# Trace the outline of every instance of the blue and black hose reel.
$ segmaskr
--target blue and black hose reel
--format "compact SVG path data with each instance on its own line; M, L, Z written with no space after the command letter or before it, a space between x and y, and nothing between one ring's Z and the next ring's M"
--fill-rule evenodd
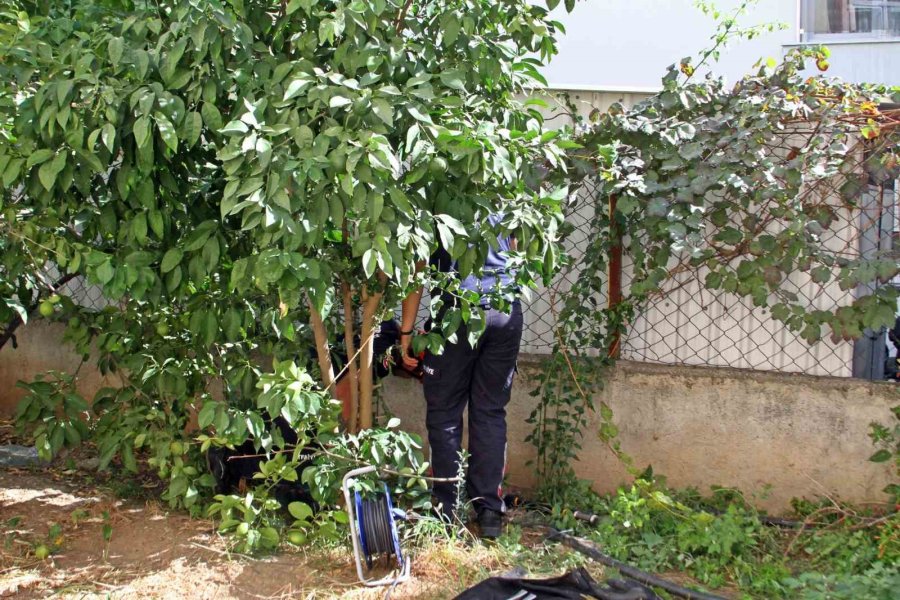
M368 568L372 569L374 561L380 556L393 557L397 564L398 568L403 568L403 555L400 545L397 524L397 519L405 519L405 514L398 509L394 508L387 484L383 483L383 493L377 494L374 498L364 499L358 491L354 492L356 528L362 555Z
M367 586L389 585L408 580L410 571L410 561L408 556L404 556L400 544L397 521L406 519L406 514L393 505L389 489L386 483L382 482L382 489L370 496L363 497L357 489L351 493L350 487L359 476L377 472L377 468L372 465L352 470L344 476L342 485L348 514L357 572L360 581ZM374 567L377 558L385 557L388 562L395 561L397 571L378 580L371 579L364 574L362 565L364 561L369 571Z

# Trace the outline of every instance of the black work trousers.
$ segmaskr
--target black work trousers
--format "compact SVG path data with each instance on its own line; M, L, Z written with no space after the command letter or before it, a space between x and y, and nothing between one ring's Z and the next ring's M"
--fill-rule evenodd
M456 344L446 344L443 354L437 355L429 353L425 356L423 385L427 406L426 421L434 476L438 478L456 477L459 467L458 463L462 442L464 409L468 406L469 463L466 478L466 492L477 510L487 509L503 511L501 486L505 471L507 434L506 406L509 402L523 328L522 306L516 301L509 315L493 309L485 310L486 328L474 348L468 343L465 324L459 327ZM445 515L451 516L456 499L456 483L435 482L433 490L436 502L440 504Z

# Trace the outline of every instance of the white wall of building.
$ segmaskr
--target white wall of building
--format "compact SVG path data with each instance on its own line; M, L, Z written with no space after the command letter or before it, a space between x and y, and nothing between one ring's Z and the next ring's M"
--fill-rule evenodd
M560 37L560 53L544 71L552 88L561 89L656 91L668 65L688 56L695 56L709 46L717 24L694 6L694 0L580 0L571 14L558 7L553 15L566 26L566 34ZM788 28L765 34L751 41L736 40L724 51L715 71L734 81L747 73L760 58L779 58L791 47L803 42L801 0L760 0L740 22L745 25L780 22ZM900 85L900 39L890 41L830 43L832 56L829 74L852 81ZM732 12L741 0L714 0L724 14Z

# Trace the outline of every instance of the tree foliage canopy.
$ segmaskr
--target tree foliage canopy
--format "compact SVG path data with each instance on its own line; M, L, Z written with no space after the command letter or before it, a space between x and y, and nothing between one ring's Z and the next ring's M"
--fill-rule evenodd
M280 414L300 431L333 431L338 413L323 394L334 382L328 347L344 332L362 428L372 426L371 333L377 320L407 292L427 282L453 289L454 281L415 269L441 243L460 264L459 277L480 270L486 250L501 234L518 237L518 282L526 286L554 271L562 195L535 186L537 166L564 167L556 133L545 133L539 108L521 103L516 95L541 80L538 69L555 51L556 24L545 8L520 0L361 1L265 0L88 0L77 2L4 0L0 42L5 50L0 67L0 175L3 185L0 320L25 319L42 299L55 299L47 314L69 321L66 336L87 357L95 347L102 372L121 377L121 386L101 390L92 406L103 466L118 456L132 470L143 456L168 479L171 502L193 505L207 480L198 476L198 449L183 431L191 413L198 413L203 444L234 444L249 436L268 452L282 441L266 422ZM88 434L79 421L84 409L68 376L34 384L20 414L27 421L38 421L37 446L48 456ZM83 310L66 297L55 300L60 282L71 276L84 276L112 304L102 311ZM425 342L435 349L465 319L479 332L479 310L465 300ZM318 349L319 386L299 376L311 363L312 347Z

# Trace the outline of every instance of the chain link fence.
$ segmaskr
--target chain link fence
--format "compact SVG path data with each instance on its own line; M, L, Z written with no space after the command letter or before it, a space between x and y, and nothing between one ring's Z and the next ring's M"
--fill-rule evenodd
M765 307L756 307L750 299L706 289L703 284L704 270L687 270L672 277L640 310L621 345L621 358L663 364L712 366L845 377L858 376L881 378L884 360L897 352L888 347L886 334L878 332L863 341L873 347L860 356L859 342L822 340L810 345L797 332L774 320ZM896 182L890 181L876 186L870 185L856 210L838 211L838 221L822 234L822 243L831 250L850 259L893 250L898 231L896 213L899 199ZM574 267L561 274L551 288L538 290L527 304L523 352L537 355L550 353L554 347L557 318L562 298L579 276L578 264L590 233L590 217L596 190L589 183L582 188L567 217L575 230L566 243ZM799 302L809 309L828 310L850 303L868 289L842 290L836 282L815 283L808 273L797 272L783 284L783 289L796 295ZM623 290L627 293L631 270L626 256L622 274ZM598 291L598 303L608 303L606 289Z
M621 343L621 358L663 364L713 366L846 377L861 376L880 378L877 367L867 376L857 363L881 363L896 354L883 333L871 336L868 342L876 348L875 356L859 357L858 343L825 339L812 345L771 317L766 308L757 307L748 299L708 290L702 284L704 271L685 271L673 277L641 309ZM525 303L525 327L521 350L524 354L543 355L551 353L556 342L556 324L565 296L579 276L578 266L591 234L590 225L596 191L588 182L568 209L567 219L574 229L566 241L566 250L571 258L571 267L563 271L551 287L532 291ZM876 188L871 185L865 201L856 211L839 213L840 221L824 234L823 241L831 250L852 258L893 249L900 230L896 216L899 186L893 181ZM795 294L805 306L813 309L830 310L849 303L867 289L841 290L837 283L817 284L805 273L794 273L784 285L786 290ZM79 277L67 282L61 290L80 306L99 310L109 305L100 288ZM623 268L623 288L627 293L631 270L626 256ZM608 303L607 289L599 289L596 297L599 306ZM427 318L428 309L423 302L420 317Z

